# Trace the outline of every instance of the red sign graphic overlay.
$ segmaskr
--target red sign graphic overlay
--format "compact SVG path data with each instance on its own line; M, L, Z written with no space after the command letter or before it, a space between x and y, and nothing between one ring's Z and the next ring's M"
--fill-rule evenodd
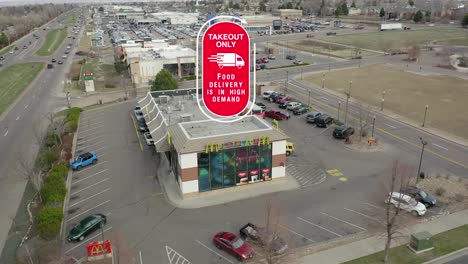
M250 42L248 34L242 26L232 22L218 22L210 27L204 34L203 39L203 56L202 60L203 66L203 100L205 105L210 112L216 115L226 117L236 115L240 113L247 107L250 96Z

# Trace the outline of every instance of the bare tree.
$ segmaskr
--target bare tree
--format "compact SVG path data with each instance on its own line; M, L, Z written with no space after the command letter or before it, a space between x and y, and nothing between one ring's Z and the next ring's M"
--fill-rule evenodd
M419 58L420 54L420 47L417 45L413 45L415 46L411 46L407 49L408 55L408 61L415 61Z
M436 55L440 57L440 62L439 66L443 67L444 66L448 66L451 64L450 61L450 57L453 53L452 47L451 47L447 45L442 45L444 46L441 46L439 51L435 53L437 54Z
M18 168L17 167L18 171L19 172L23 175L24 179L28 180L32 183L35 190L37 192L41 189L43 182L42 172L40 170L36 170L35 168L35 164L34 160L30 160L28 159L23 155L22 155L18 152L16 155L17 164Z
M400 206L403 201L401 199L393 198L398 203L394 204L390 202L389 197L393 197L394 193L402 193L404 189L409 188L411 176L414 172L413 167L400 163L397 159L393 164L391 171L386 180L386 188L389 193L385 193L386 198L385 209L385 225L386 239L384 253L384 263L389 263L389 252L393 239L397 237L403 227L400 220L401 212L402 210Z
M358 105L359 131L359 141L361 141L361 138L367 136L367 129L370 123L371 117L372 108L369 104L365 109L362 104L363 103L359 103Z

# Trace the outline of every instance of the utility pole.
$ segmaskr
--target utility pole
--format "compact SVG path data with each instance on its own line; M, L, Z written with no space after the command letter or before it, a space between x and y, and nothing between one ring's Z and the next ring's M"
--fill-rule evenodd
M375 123L376 118L375 114L373 118L372 131L372 139L374 137L374 133Z
M422 148L420 158L419 164L417 177L416 182L417 184L419 181L421 168L423 155L425 146L429 143L428 142L423 140L421 136L420 139L422 145Z
M346 92L346 104L345 109L346 107L345 111L344 124L346 124L347 120L347 114L348 110L349 98L351 97L350 95L352 83L352 81L349 81L349 89L347 94Z
M423 120L422 127L426 126L425 125L426 120L427 112L429 106L427 104L425 107L424 119Z
M386 92L385 89L382 93L381 105L381 109L379 110L383 111L385 96Z
M289 73L290 72L286 71L287 77L285 83L285 92L287 92L287 88L289 80Z
M325 79L323 77L322 82L322 90L324 87L324 83Z
M340 111L341 103L342 102L338 101L338 113L337 118L339 122L340 119Z
M308 93L308 107L310 107L310 96L311 92L309 88Z

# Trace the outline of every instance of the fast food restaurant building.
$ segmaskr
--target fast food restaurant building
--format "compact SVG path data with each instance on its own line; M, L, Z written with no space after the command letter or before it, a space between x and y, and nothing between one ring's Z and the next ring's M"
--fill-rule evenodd
M222 123L211 120L204 115L199 108L194 89L155 92L149 93L142 99L138 103L141 108L150 133L155 143L154 146L157 152L165 153L170 163L173 174L183 194L202 192L226 188L237 188L242 185L253 184L262 184L262 182L271 181L285 176L286 162L286 141L289 137L281 131L275 128L265 120L255 115L250 115L241 120L230 123Z

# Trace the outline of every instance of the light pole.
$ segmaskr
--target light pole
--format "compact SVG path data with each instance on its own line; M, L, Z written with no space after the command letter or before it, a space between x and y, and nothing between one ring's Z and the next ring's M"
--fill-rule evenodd
M344 124L346 124L347 120L348 105L349 103L350 94L352 85L352 81L349 81L349 89L347 94L346 92L346 104L345 109L346 107L345 111Z
M308 106L310 109L310 94L311 92L309 88L308 93Z
M286 71L287 77L285 81L285 92L287 92L287 88L289 79L288 75L289 77L289 73L290 72Z
M384 90L382 93L381 105L381 109L379 110L383 111L384 104L386 91Z
M324 87L324 83L325 79L323 77L322 82L322 90Z
M301 80L303 80L303 68L301 68Z
M373 118L372 131L372 139L374 137L374 133L375 123L376 118L375 114Z
M66 95L67 104L69 109L71 108L70 99L70 92L67 92Z
M338 101L338 113L337 118L339 122L340 119L340 111L341 103L342 102Z
M427 112L429 106L427 104L425 107L424 119L423 120L422 127L426 126L425 125L426 120Z
M425 146L429 143L428 142L423 140L421 136L420 139L422 145L422 148L420 158L417 177L416 183L420 182L419 181L420 174L422 162L423 155Z

